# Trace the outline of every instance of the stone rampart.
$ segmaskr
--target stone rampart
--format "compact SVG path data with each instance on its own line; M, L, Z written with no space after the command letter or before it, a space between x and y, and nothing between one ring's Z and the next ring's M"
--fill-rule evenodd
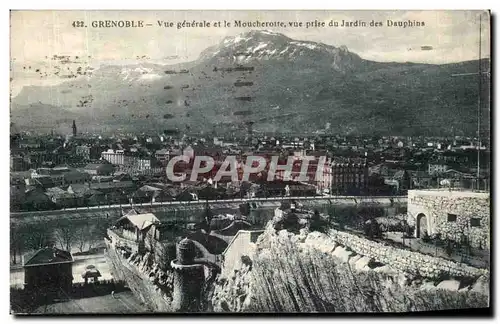
M349 233L331 229L327 235L316 232L310 233L306 239L306 243L330 248L333 254L337 248L344 249L343 255L347 254L352 255L357 254L368 258L376 262L384 264L398 271L420 276L431 279L441 278L447 276L457 278L476 278L489 273L488 270L476 268L465 264L427 255L414 251L402 249L378 242L373 241L357 235Z
M157 264L155 264L151 255L147 254L142 256L136 253L130 254L113 245L110 241L106 240L107 247L106 252L107 260L114 278L121 281L125 281L129 287L140 300L144 303L146 307L152 311L161 312L172 312L171 306L173 299L173 273L170 271L162 271Z

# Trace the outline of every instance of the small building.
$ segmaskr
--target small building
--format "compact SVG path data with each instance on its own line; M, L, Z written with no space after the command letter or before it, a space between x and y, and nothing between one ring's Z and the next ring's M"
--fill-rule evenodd
M408 190L408 222L413 221L415 225L415 237L419 238L424 236L426 233L431 236L439 234L442 239L448 239L457 242L462 242L466 241L471 247L489 249L490 245L490 196L488 192L459 191L448 189Z
M113 182L120 182L129 181L133 181L133 179L131 175L127 173L121 172L123 173L115 174L115 175L112 179Z
M135 252L141 251L144 249L146 236L151 226L151 225L160 223L159 219L154 214L150 213L138 214L134 211L127 214L118 219L113 228L108 230L108 234L112 239L114 244L126 246Z
M24 149L35 149L40 148L41 145L39 140L33 139L29 138L31 139L24 139L19 142L19 148Z
M109 175L113 173L114 169L113 165L108 163L88 163L84 168L84 172L85 172L91 175Z
M89 184L90 188L91 189L100 191L104 193L108 193L117 192L123 194L124 194L135 191L135 184L131 181L123 181L115 182L112 181L108 182L101 182L95 183L93 182Z
M165 201L169 201L173 200L173 196L170 195L168 191L163 190L163 189L148 185L144 185L132 194L131 197L134 203L145 203Z
M167 149L160 149L162 150L157 150L155 153L155 157L158 161L163 162L168 162L170 158L170 151Z
M47 189L59 186L63 184L62 181L62 176L61 179L58 179L49 175L44 175L42 176L33 177L29 180L29 184L43 189Z
M410 189L412 181L411 177L409 172L405 170L400 170L396 172L391 180L393 180L397 182L397 190L406 190Z
M315 196L316 194L317 189L314 185L297 183L297 184L286 185L289 189L289 196L296 197L308 197Z
M39 250L30 255L25 256L23 260L23 266L25 274L25 289L30 290L59 291L59 290L68 291L71 289L73 280L72 270L73 258L70 252L61 250L54 247L47 247Z
M85 145L80 145L82 146L77 146L75 152L76 156L78 156L82 158L84 160L89 160L90 158L90 153L91 149L89 146Z
M448 166L446 164L436 163L429 163L428 166L428 174L431 175L440 174L445 172L448 170Z
M90 282L94 283L98 282L98 278L102 276L99 270L93 265L90 265L86 267L81 276L84 280L85 284L87 284Z
M70 171L72 172L68 172L63 175L63 183L64 185L77 184L82 184L87 182L90 181L91 176L87 173L85 173L77 171Z
M245 260L256 250L256 246L257 238L265 231L261 230L240 230L232 239L225 250L223 251L222 255L224 266L222 267L223 275L228 275L231 269L238 269Z
M51 209L55 207L55 205L49 197L45 193L42 188L37 187L27 190L25 194L24 199L21 203L23 209L32 211L39 210L47 210Z
M59 187L55 187L53 188L47 189L46 194L51 200L54 203L58 206L64 208L75 207L82 206L84 201L83 195L76 193L72 193L65 190Z

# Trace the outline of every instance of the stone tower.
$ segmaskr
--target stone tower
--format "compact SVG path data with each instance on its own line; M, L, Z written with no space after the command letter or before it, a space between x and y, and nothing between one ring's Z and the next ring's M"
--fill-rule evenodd
M205 281L205 274L203 264L195 263L195 259L196 251L194 241L185 238L178 243L177 248L177 259L171 261L171 265L174 271L174 286L172 306L174 312L196 312L200 311L202 293Z
M75 137L77 133L77 129L76 124L74 119L73 122L72 126L73 136Z

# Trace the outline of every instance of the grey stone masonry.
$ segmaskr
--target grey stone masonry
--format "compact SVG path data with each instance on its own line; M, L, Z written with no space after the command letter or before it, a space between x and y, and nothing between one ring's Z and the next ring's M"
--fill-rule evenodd
M489 193L483 192L459 191L447 190L410 190L408 193L408 217L415 222L415 235L417 235L418 229L425 229L429 235L434 235L439 233L443 239L447 238L456 242L460 242L466 239L471 246L477 248L490 249L490 197Z
M331 229L322 239L331 242L323 242L322 245L329 245L333 247L340 245L348 248L353 252L369 258L377 262L388 265L396 270L415 275L417 274L430 279L437 278L443 274L447 274L452 277L469 277L476 278L485 275L489 275L489 271L485 269L476 268L465 264L423 254L415 251L405 250L373 241L367 239L353 234ZM314 232L309 235L314 235Z

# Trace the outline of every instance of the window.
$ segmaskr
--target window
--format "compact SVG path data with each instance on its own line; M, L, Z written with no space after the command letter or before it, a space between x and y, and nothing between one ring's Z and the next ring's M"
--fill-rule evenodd
M457 218L457 215L456 214L452 214L448 213L448 217L447 218L448 222L456 222Z
M480 218L471 218L470 221L470 226L473 227L477 227L481 226Z

